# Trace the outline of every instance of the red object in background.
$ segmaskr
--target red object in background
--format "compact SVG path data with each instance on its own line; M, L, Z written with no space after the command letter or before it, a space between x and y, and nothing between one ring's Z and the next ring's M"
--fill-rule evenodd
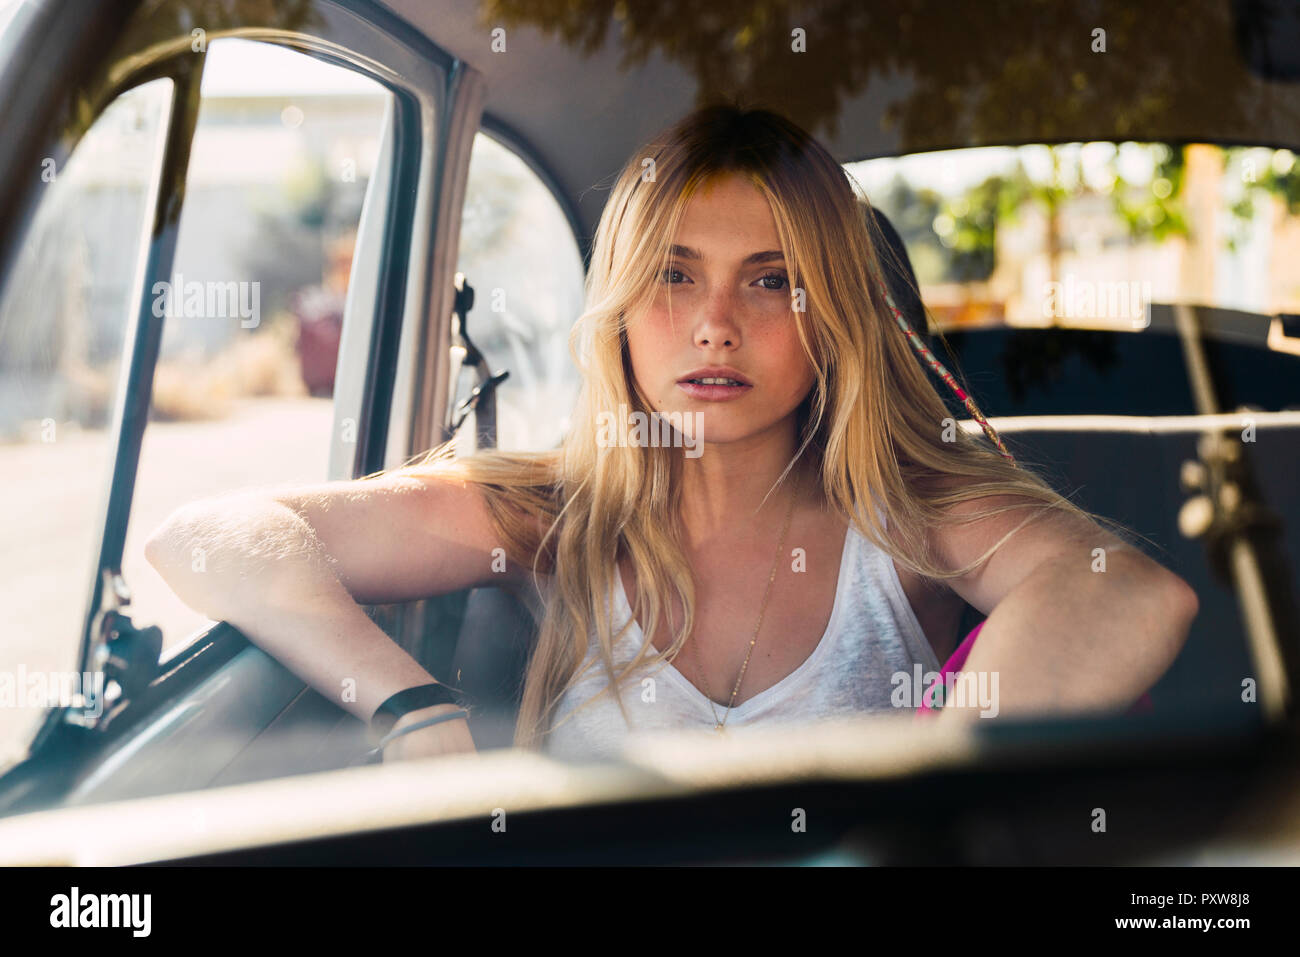
M296 349L299 359L302 379L310 394L319 397L332 397L343 320L344 296L317 286L297 292L293 298L292 310L298 321L298 337Z

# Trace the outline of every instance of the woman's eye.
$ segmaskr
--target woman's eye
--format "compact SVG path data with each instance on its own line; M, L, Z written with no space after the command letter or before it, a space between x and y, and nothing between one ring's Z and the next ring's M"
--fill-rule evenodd
M787 278L783 274L777 273L770 273L760 278L759 282L764 283L764 288L775 291L780 291L788 282Z
M661 281L666 283L677 284L684 278L684 274L679 270L671 268L667 268L661 274ZM675 279L674 277L680 277Z

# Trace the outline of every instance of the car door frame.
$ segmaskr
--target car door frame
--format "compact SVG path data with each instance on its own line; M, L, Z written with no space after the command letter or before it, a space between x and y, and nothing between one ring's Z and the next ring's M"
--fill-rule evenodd
M460 208L473 138L484 102L482 76L377 3L360 0L314 0L306 10L319 16L310 33L290 26L268 5L242 2L223 10L230 22L215 25L202 36L207 44L228 36L275 43L368 75L394 93L391 182L384 218L372 230L381 247L374 267L358 277L367 291L349 290L358 340L365 348L364 375L353 375L357 357L339 355L345 373L335 405L335 424L350 417L355 427L354 453L337 467L356 477L382 468L402 327L415 328L416 395L432 394L432 421L446 413L426 379L438 380L436 360L424 344L447 339ZM146 658L135 665L152 669L135 695L110 701L99 721L86 723L69 708L50 708L24 759L0 777L0 815L58 803L79 803L208 786L269 728L286 720L296 702L313 702L311 688L226 623L206 629L154 666ZM138 15L141 5L123 3L115 31L100 23L98 62L64 73L57 67L88 48L69 37L62 56L43 61L51 91L28 109L24 131L43 156L59 141L66 157L95 116L121 91L160 75L189 75L184 97L179 83L173 101L187 108L190 137L196 123L202 59L191 59L193 39ZM114 581L100 569L119 563L162 327L149 316L143 291L170 274L188 157L169 150L164 172L178 187L157 204L144 281L136 291L140 303L127 334L129 371L114 420L115 463L82 643L82 665L95 657L90 630L101 611L103 586ZM310 717L351 726L352 734L324 738L311 754L279 749L275 773L322 769L355 757L359 722L316 694ZM38 197L29 189L19 237L27 226ZM13 228L0 231L0 250L17 247ZM68 16L70 3L57 0L43 14Z

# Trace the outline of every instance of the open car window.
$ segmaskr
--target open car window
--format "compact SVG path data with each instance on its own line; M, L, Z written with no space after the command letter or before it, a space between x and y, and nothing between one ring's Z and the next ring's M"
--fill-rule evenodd
M78 705L69 696L81 690L77 664L85 594L93 578L100 513L113 468L112 415L121 397L120 375L125 335L134 306L135 284L147 241L174 84L165 77L128 90L107 106L63 165L46 158L39 173L44 187L30 230L0 300L0 469L7 493L0 499L0 526L6 545L0 552L0 600L11 622L0 642L0 663L6 687L0 687L0 767L26 747L32 724L44 716L46 705Z
M514 450L541 450L557 446L566 430L578 389L578 374L569 352L569 333L584 304L583 264L571 224L546 183L520 156L497 139L480 131L474 139L461 227L457 268L475 290L475 301L467 320L473 342L486 357L494 373L505 368L510 376L497 389L497 447ZM457 435L458 451L472 450L476 424L472 413ZM466 368L455 385L457 397L463 397L475 384Z
M171 283L151 289L154 316L163 319L163 334L123 555L123 576L132 590L132 613L138 623L162 627L165 655L211 623L180 600L143 556L143 541L179 505L240 489L326 481L334 420L334 384L358 228L368 184L380 155L381 132L391 93L369 78L279 46L220 38L209 45Z

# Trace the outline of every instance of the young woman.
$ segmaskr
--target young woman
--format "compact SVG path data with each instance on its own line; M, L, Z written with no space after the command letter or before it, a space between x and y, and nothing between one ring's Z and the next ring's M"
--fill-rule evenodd
M896 693L918 664L933 672L954 649L964 602L989 616L963 671L996 676L995 713L1126 708L1168 668L1184 641L1198 602L1185 582L1121 541L1012 460L968 398L985 436L955 428L925 368L952 382L901 323L881 277L879 245L848 175L818 142L776 114L717 106L693 113L629 159L604 207L589 272L587 308L572 333L583 386L566 440L559 450L533 454L490 451L455 460L444 446L409 466L361 480L186 506L154 534L146 552L181 597L213 618L227 620L318 688L367 721L386 703L387 758L474 750L463 710L428 691L392 696L434 680L370 621L359 604L402 601L479 585L506 586L533 603L542 618L526 676L515 743L575 758L614 753L630 732L658 728L737 729L918 705ZM975 709L946 707L937 721L961 720ZM205 549L206 572L190 572L193 548Z

